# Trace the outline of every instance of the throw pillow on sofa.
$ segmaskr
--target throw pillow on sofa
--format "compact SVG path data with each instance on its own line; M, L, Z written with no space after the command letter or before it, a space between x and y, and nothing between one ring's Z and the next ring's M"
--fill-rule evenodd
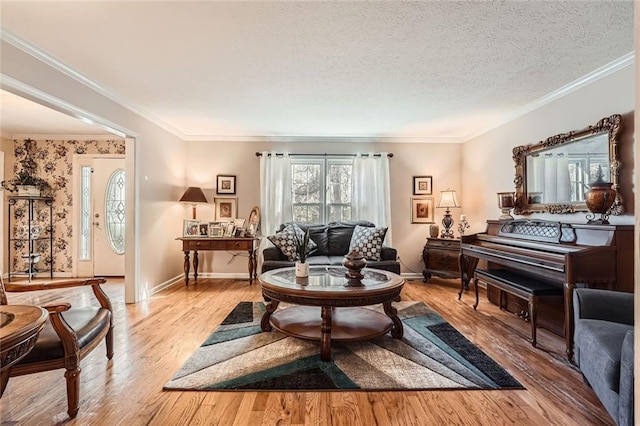
M297 257L296 248L296 235L301 242L304 238L305 233L297 224L288 224L283 230L271 236L267 237L283 254L289 261L295 261ZM317 248L317 244L312 240L310 239L308 244L307 255Z
M388 228L372 227L366 227L358 225L354 229L349 248L349 253L353 251L357 252L367 260L377 261L381 260L381 253L384 239Z

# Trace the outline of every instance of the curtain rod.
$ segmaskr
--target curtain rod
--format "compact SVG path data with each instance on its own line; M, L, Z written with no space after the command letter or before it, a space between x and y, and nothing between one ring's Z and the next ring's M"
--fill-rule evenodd
M289 156L294 156L317 157L325 157L329 156L334 157L354 157L358 154L329 154L325 153L323 154L289 154ZM257 152L254 154L258 157L261 157L263 155L262 152ZM386 155L390 158L394 156L393 152ZM378 157L382 155L378 153L379 154L373 154L373 156ZM369 153L363 153L362 156L369 156ZM276 153L276 155L283 155L283 153ZM271 152L266 155L271 156Z

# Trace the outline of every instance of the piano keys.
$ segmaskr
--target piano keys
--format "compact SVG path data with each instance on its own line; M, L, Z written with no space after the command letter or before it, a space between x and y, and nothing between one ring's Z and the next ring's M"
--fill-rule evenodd
M560 288L564 288L564 305L562 334L565 339L567 357L572 361L573 355L573 332L572 293L574 286L583 286L630 292L634 290L633 273L633 225L599 225L573 224L550 221L517 219L506 221L488 220L485 232L466 236L462 236L460 257L461 281L460 296L473 275L479 261L483 260L488 268L504 268L513 269L533 277L540 277L557 284Z

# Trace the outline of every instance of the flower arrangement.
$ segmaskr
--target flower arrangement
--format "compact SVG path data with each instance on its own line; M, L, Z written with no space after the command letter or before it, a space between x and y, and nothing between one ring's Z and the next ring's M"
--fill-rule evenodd
M29 139L24 140L24 157L19 162L21 169L12 179L4 180L0 182L0 188L12 192L17 192L20 186L33 186L38 188L42 192L51 192L52 189L50 184L45 180L37 176L37 164L33 158L32 148L34 140Z

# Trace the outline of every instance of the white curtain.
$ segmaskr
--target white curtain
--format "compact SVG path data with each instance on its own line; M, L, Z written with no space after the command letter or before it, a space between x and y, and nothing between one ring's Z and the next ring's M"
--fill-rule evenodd
M557 188L556 201L560 203L567 203L571 201L571 185L569 171L569 162L567 158L559 157L557 160L557 180L556 184Z
M387 152L377 155L370 154L357 154L354 160L352 174L352 220L367 220L379 227L388 227L385 240L387 245L392 245L391 228L390 192L389 161Z
M292 188L291 161L288 152L277 156L275 152L266 152L265 150L260 158L260 182L261 230L263 236L272 235L276 232L278 225L292 220ZM259 254L258 262L260 266L262 262L262 252L267 246L271 244L266 238L262 238L258 252Z
M544 193L543 203L552 203L557 202L557 181L558 177L557 174L558 170L557 165L557 159L552 157L546 157L545 160L545 172L544 176L545 180Z

